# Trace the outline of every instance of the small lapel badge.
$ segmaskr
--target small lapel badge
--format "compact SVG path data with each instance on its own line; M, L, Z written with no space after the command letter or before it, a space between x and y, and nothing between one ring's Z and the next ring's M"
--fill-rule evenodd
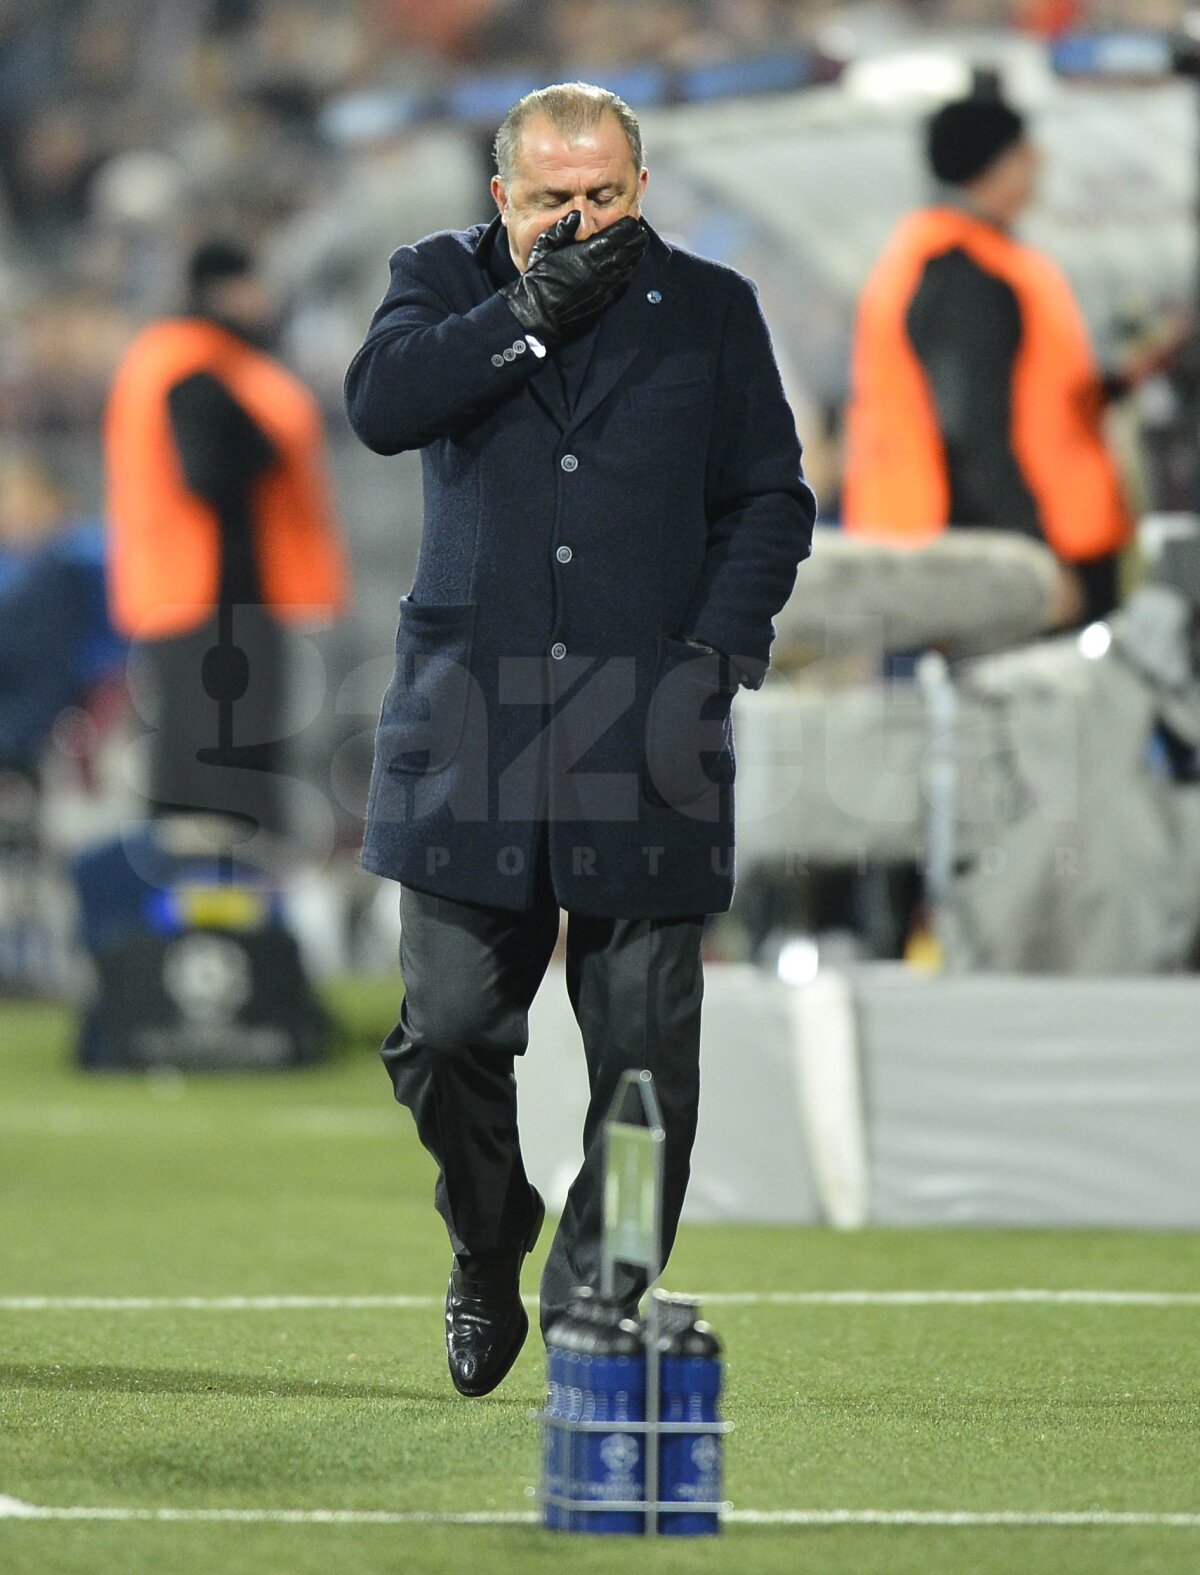
M662 295L660 291L656 289L652 289L647 294L647 299L650 304L658 305L662 300Z

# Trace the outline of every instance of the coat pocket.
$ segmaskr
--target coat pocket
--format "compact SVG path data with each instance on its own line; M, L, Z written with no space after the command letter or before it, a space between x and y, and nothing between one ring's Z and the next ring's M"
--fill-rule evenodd
M737 682L727 677L727 664L716 654L702 651L682 640L660 634L654 684L647 715L644 795L652 804L673 809L694 808L716 797L721 785L733 782L735 770L731 709Z
M384 700L377 747L379 759L390 773L432 774L448 767L459 753L473 684L470 668L476 604L447 605L419 604L406 597L400 601L395 671Z

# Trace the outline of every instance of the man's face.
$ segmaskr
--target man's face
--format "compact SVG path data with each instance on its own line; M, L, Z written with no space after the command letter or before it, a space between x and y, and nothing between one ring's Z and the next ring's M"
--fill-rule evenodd
M1038 149L1029 141L1023 139L1013 151L1010 178L1014 208L1019 212L1029 205L1036 195L1041 166L1041 159Z
M490 187L507 231L510 250L517 267L523 273L536 238L574 208L580 210L581 220L575 239L581 242L626 215L640 218L641 200L649 174L636 168L624 130L615 116L605 111L595 126L577 138L569 138L543 116L532 116L520 130L515 174L508 186L497 176Z
M221 321L232 325L257 343L271 339L279 324L279 312L275 302L262 281L252 274L239 274L221 278L212 282L204 294L204 305L209 312Z
M985 206L1005 224L1014 224L1036 195L1041 163L1040 155L1034 144L1023 138L1002 154L984 173L977 183Z

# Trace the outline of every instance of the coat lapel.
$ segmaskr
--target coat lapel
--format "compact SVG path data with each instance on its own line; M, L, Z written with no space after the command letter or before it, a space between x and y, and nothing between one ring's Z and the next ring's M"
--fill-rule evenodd
M666 279L670 250L652 230L650 244L623 294L604 314L595 350L569 423L572 428L582 424L609 395L651 343L663 312L667 309L671 295Z
M527 385L532 395L543 409L563 431L571 424L571 420L558 371L554 365L547 363L537 375Z

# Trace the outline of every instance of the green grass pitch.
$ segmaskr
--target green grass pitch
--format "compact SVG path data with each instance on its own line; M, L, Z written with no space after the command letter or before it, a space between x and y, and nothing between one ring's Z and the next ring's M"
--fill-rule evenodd
M432 1172L374 1056L395 1004L391 987L346 985L334 994L344 1042L328 1067L292 1076L192 1079L85 1078L68 1067L69 1020L56 1008L0 1004L0 1568L6 1575L255 1572L265 1575L683 1571L746 1575L956 1575L969 1571L1089 1575L1200 1571L1200 1519L1176 1525L1152 1517L1200 1515L1200 1304L1200 1239L1186 1235L685 1228L667 1277L669 1288L710 1293L1047 1289L1183 1293L1160 1304L726 1304L708 1310L727 1347L727 1491L739 1510L1136 1514L1152 1519L1130 1524L731 1524L716 1542L562 1538L525 1524L16 1518L2 1500L62 1509L529 1513L537 1475L543 1351L534 1337L505 1386L485 1402L461 1401L448 1385L438 1308L208 1306L212 1298L441 1296L449 1253L431 1204ZM201 1301L203 1305L112 1309L64 1305L60 1298L140 1298Z

